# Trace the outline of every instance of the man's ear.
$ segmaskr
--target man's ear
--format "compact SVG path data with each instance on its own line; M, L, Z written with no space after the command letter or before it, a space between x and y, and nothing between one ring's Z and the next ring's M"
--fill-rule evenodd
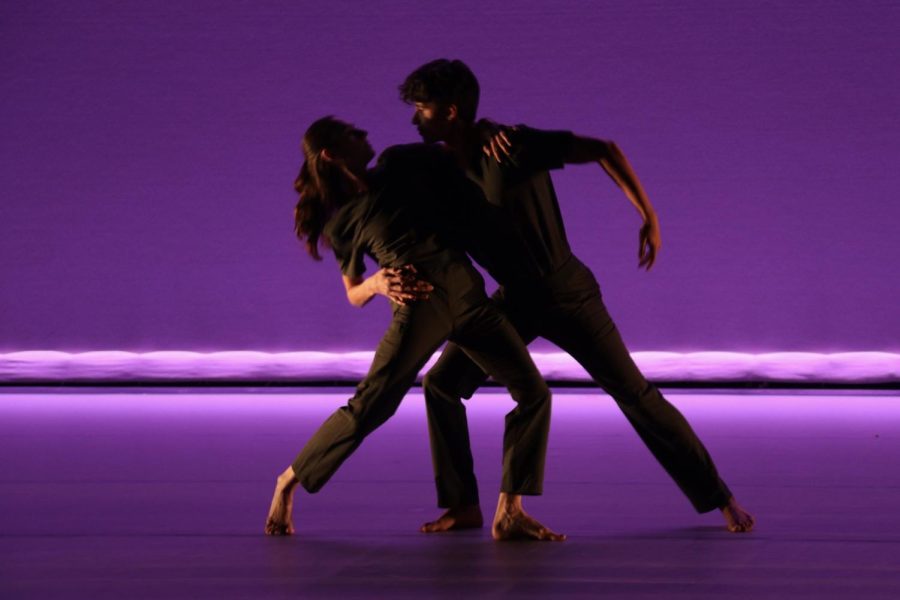
M458 116L458 109L457 105L451 103L451 104L447 105L447 121L453 121L457 120Z
M327 162L333 162L334 158L332 154L327 149L323 149L319 152L320 158Z

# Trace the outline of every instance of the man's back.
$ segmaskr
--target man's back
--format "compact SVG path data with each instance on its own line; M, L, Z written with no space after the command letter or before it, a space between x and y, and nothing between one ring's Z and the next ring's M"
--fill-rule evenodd
M479 152L479 158L471 163L465 174L480 186L488 202L498 207L505 226L511 229L512 237L503 239L504 248L495 245L487 251L497 256L497 267L490 272L501 284L531 281L542 278L558 270L572 256L557 198L548 170L561 168L572 139L570 132L544 131L520 126L511 131L514 153L501 163Z

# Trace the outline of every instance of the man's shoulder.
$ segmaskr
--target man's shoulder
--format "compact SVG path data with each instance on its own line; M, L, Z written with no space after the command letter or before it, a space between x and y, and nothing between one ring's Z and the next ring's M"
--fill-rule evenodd
M526 124L520 123L512 126L499 126L509 140L509 153L494 169L503 173L505 179L516 181L521 178L544 173L549 170L562 168L569 153L574 139L574 134L567 130L555 130L535 128ZM495 160L490 157L488 163Z
M540 143L549 138L571 138L574 134L569 130L537 128L523 123L519 123L514 125L505 127L504 130L512 140L517 140L522 143Z

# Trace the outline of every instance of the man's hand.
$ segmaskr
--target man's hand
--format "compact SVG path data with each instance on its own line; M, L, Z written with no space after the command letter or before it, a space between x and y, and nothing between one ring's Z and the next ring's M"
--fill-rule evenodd
M661 246L661 237L659 229L659 222L655 219L650 219L645 221L639 232L639 268L644 267L649 271L655 261L656 255Z
M429 292L433 290L433 285L417 278L415 266L410 265L399 268L382 268L371 277L374 293L385 296L393 302L402 305L429 298Z

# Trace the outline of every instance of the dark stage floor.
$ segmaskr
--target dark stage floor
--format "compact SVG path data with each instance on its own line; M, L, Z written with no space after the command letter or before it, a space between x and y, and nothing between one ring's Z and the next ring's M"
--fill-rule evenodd
M697 516L641 444L608 397L560 390L556 395L545 496L527 502L534 515L570 537L566 543L494 543L487 530L428 536L417 532L418 524L436 515L422 399L418 390L409 396L394 419L372 436L317 497L299 493L295 516L299 534L289 539L266 538L261 533L275 478L321 421L347 397L345 393L300 390L262 393L86 391L48 392L5 390L0 401L0 598L206 598L329 597L428 598L432 597L793 598L900 598L900 393L849 394L669 393L702 437L739 500L758 517L756 532L740 535L726 533L718 513ZM492 513L499 474L502 416L512 404L495 390L468 403L485 510Z

